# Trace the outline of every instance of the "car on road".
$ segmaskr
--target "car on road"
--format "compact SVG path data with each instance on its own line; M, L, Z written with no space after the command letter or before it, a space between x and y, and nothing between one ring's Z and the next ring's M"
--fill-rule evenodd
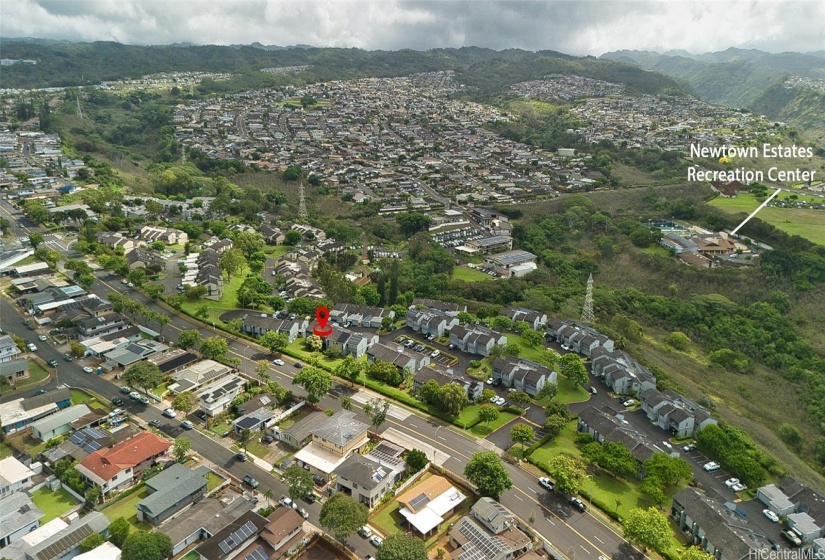
M200 410L195 413L195 415L196 417L203 421L205 421L207 417L206 413L203 411Z
M149 403L149 401L147 397L141 395L136 399L135 400L140 403L146 405L150 404Z
M451 344L448 345L448 349L452 350L456 348L456 345L451 343Z
M506 399L502 397L497 397L494 404L495 404L498 406L504 406L506 403Z
M491 377L487 379L486 384L488 385L492 385L494 381L494 379L495 378Z
M294 367L298 369L302 369L303 368L303 364L300 362L296 362L295 364L294 362Z
M124 403L123 399L119 397L116 397L111 400L111 401L114 405L118 406L122 406L125 404Z
M281 359L274 359L273 362L274 365L280 366L284 366L285 364L283 360Z
M127 386L120 387L120 392L124 394L129 394L132 392L131 388Z
M168 408L164 410L162 414L167 417L170 418L175 418L176 416L176 412L173 408Z
M632 399L628 399L620 403L625 407L630 407L634 405L635 403L636 402Z
M694 444L689 444L683 447L683 451L687 453L692 452L696 450L696 445Z
M588 391L592 394L594 395L598 393L597 389L592 385L588 387Z
M181 427L186 430L190 430L193 429L193 425L190 421L186 420L185 420L181 422Z
M148 422L151 426L158 428L160 428L162 424L160 420L156 419L153 419Z
M440 355L440 351L439 350L435 350L431 353L431 357L435 358L439 356Z
M27 343L27 347L31 352L35 352L37 351L37 347L35 344L31 343Z
M293 508L305 519L308 519L309 515L306 509L302 507L295 507L297 508Z
M713 472L720 469L721 467L718 463L714 461L710 461L703 466L703 469L708 472Z
M69 354L65 354L64 357L64 361L68 362L72 362L73 361L73 357Z
M248 458L246 454L242 452L238 452L235 456L236 459L241 462L246 462Z
M127 286L130 288L134 288L134 284L132 282L128 282Z
M728 478L724 483L727 487L731 488L735 485L738 485L741 481L737 478Z
M35 396L45 394L47 391L44 389L38 389L32 394Z
M48 337L46 335L42 334L38 336L38 339L41 341L47 341L48 339Z
M126 280L125 278L121 280L121 284L126 285L128 285L129 282L127 278Z
M545 477L540 477L538 480L540 485L544 488L549 491L553 491L554 489L554 484L549 478Z
M284 507L291 508L293 507L293 501L289 497L282 495L279 499L279 504Z
M53 359L47 362L49 366L53 367L57 367L58 363L58 361Z
M373 535L371 529L367 526L363 526L358 530L358 534L364 538L368 538Z
M373 535L369 540L370 544L371 544L377 548L380 547L383 542L383 540L380 536L376 535Z
M771 538L766 539L770 545L771 549L776 551L781 550L781 547L778 542Z
M93 373L94 371L94 369L93 368L89 366L86 366L82 368L85 373Z
M268 444L274 442L274 438L271 434L266 434L261 438L262 443Z
M791 529L789 529L782 531L782 535L787 539L795 546L800 547L803 543L800 537L796 532Z
M668 441L664 441L663 440L662 445L669 450L672 450L672 443L671 445Z
M140 398L142 396L136 391L131 391L129 394L129 398L136 400Z
M255 478L250 475L245 475L243 478L244 485L245 484L254 489L258 487L259 483Z
M569 500L570 504L572 505L581 512L585 512L587 508L586 504L578 498L576 497L571 497Z
M777 523L779 522L779 517L776 513L769 509L763 509L763 515L772 522Z
M309 493L303 497L303 500L310 504L315 503L316 499L316 497L314 493L311 492Z
M741 483L732 486L731 489L735 492L742 492L746 490L747 490L747 486Z

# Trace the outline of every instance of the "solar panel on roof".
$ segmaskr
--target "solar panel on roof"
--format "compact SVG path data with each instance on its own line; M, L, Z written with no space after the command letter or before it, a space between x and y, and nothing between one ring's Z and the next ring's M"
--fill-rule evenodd
M95 428L89 427L83 430L84 434L85 433L89 436L95 439L101 439L105 438L105 434L104 434Z
M76 444L82 444L85 440L86 439L81 433L75 432L70 436L69 441Z
M226 542L231 539L228 538L218 544L221 550L224 554L228 554L230 553L232 549Z
M412 509L417 511L418 510L425 505L430 501L426 494L422 493L411 500L409 504Z
M248 555L246 556L245 560L268 560L269 556L263 548L262 546L258 546Z

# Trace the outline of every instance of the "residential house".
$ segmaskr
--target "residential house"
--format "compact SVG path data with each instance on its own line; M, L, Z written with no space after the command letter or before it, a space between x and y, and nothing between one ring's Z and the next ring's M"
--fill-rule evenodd
M799 535L803 543L810 544L816 539L825 536L825 526L821 521L819 522L806 512L798 512L787 515L787 523L788 527Z
M228 409L231 402L244 390L245 382L241 377L232 374L223 377L204 390L197 394L199 401L199 408L209 416L215 416Z
M4 459L0 459L0 498L32 486L34 477L36 473L17 459L13 457L8 457Z
M289 342L293 342L299 337L305 336L308 326L308 322L305 318L287 319L280 319L273 315L264 314L244 314L243 319L242 331L255 336L259 336L271 331L281 334L287 335Z
M35 438L45 442L55 437L68 433L73 430L71 423L91 413L91 411L87 405L83 404L79 404L66 408L32 423L32 436Z
M342 325L346 327L351 325L369 328L381 328L383 318L388 317L394 320L395 316L395 312L384 308L353 304L343 303L338 303L330 311L329 320L334 324Z
M106 365L113 367L121 367L125 368L133 364L148 358L154 355L166 352L170 348L167 345L156 341L147 339L138 341L110 351L105 353Z
M579 413L577 428L579 432L590 434L596 442L602 444L608 441L622 443L637 460L639 469L639 477L645 476L641 465L656 453L664 453L666 450L647 440L644 435L630 427L628 421L617 411L608 407L601 409L590 406Z
M767 508L776 513L787 518L789 526L801 535L803 540L807 542L812 542L825 537L825 494L811 488L786 475L777 483L761 487L757 491L757 497Z
M420 369L415 375L413 379L413 393L417 392L429 380L435 380L441 386L450 383L457 383L463 387L470 402L477 402L483 391L483 383L473 379L467 379L462 375L454 375L452 368L445 368L438 364L430 364Z
M233 430L237 433L241 433L245 430L255 433L264 431L275 423L277 415L276 411L268 408L258 408L248 413L244 414L233 421Z
M277 403L272 395L268 393L259 393L247 401L241 403L236 406L237 413L241 415L249 414L262 408L274 408L277 404Z
M304 519L292 508L282 508L275 510L268 518L268 523L260 533L259 544L253 543L254 548L245 556L243 560L259 560L263 558L270 560L279 560L293 554L304 541L306 534L303 530Z
M193 470L179 463L174 463L169 467L146 481L147 497L137 504L137 519L154 525L158 525L187 506L197 502L206 496L209 468L201 466Z
M198 357L195 353L187 351L183 349L175 349L159 355L155 355L148 358L147 361L155 364L164 375L171 375L180 371L197 361Z
M188 233L175 229L149 225L145 225L138 228L137 233L139 238L149 243L156 241L160 241L167 245L185 245L188 241Z
M79 555L79 548L83 541L93 534L97 533L106 537L108 533L109 520L102 512L92 511L84 516L73 520L69 525L61 519L55 519L22 538L15 541L3 549L2 556L8 560L66 560L74 558Z
M506 336L490 329L477 325L467 327L456 325L449 330L449 342L454 345L460 350L472 354L476 354L484 356L489 356L494 345L506 345L508 341Z
M323 413L318 411L310 411L310 413L303 417L288 428L281 430L276 426L270 431L275 438L286 443L294 449L298 449L308 444L312 439L313 431L320 427L324 423L328 417Z
M414 298L412 303L410 309L414 309L427 308L445 312L450 315L455 316L460 312L466 312L467 309L466 305L459 304L450 302L446 302L424 298Z
M413 308L407 312L406 319L406 325L415 331L427 336L441 337L445 336L446 331L460 323L457 317L441 310L424 308L419 310Z
M504 307L499 311L499 315L506 316L514 323L521 321L527 322L532 330L538 330L547 323L547 318L546 314L534 311L529 309L518 307Z
M394 346L381 343L378 343L371 346L367 352L369 362L382 361L393 363L400 371L408 371L413 373L430 364L430 356L426 354L409 349L399 344Z
M512 357L496 358L492 365L492 377L495 383L498 379L504 387L513 387L518 390L525 392L532 396L536 396L542 389L546 383L557 383L557 372L553 371L541 364L529 360Z
M0 363L12 361L18 355L22 353L10 335L2 335L0 338Z
M591 352L591 370L593 375L601 379L615 393L626 395L639 395L645 391L656 387L656 379L650 370L621 350L609 351L603 346L599 346Z
M97 427L93 429L80 428L59 446L44 450L40 455L48 465L53 466L59 461L66 458L79 462L83 460L90 454L99 449L112 447L140 433L141 429L131 424L124 424L115 431L111 432L101 427Z
M545 335L548 340L555 340L574 351L587 356L593 356L597 348L601 348L611 353L614 348L614 341L599 332L588 325L575 321L554 319L547 322L547 334Z
M98 232L96 235L96 241L101 244L111 249L122 249L124 253L128 252L133 249L136 245L134 240L124 236L120 233L114 232Z
M330 335L322 338L323 346L325 350L333 348L339 351L342 356L352 356L357 359L364 355L378 342L379 337L373 334L352 332L348 330L335 327Z
M90 484L100 487L103 494L106 495L131 485L140 475L143 469L150 467L173 445L168 441L151 432L146 431L111 448L101 449L94 452L89 455L75 467Z
M29 377L29 363L27 359L12 359L0 362L0 376L4 377L10 386L13 386L17 383Z
M266 225L263 225L259 230L268 245L275 245L282 244L285 239L285 234L279 228Z
M210 498L205 498L194 504L186 511L186 515L175 516L163 524L163 533L170 537L172 544L172 554L177 555L191 545L202 540L209 539L226 526L253 509L257 509L256 505L252 500L234 492L226 491L221 500Z
M112 312L75 321L75 325L79 338L83 340L100 336L126 329L128 325L123 316L116 312Z
M162 256L156 251L140 247L136 247L127 252L125 256L130 270L148 267L153 265L160 266L165 269L165 262Z
M437 530L438 526L451 516L454 509L465 500L466 496L453 486L449 480L441 476L435 475L414 485L395 498L401 506L398 512L403 519L402 523L412 530L415 535L427 538Z
M232 372L233 368L210 359L205 359L172 373L171 377L173 382L167 388L175 394L177 394L188 391L196 391L209 385L215 383Z
M0 498L0 548L5 547L36 529L40 526L40 521L44 514L31 500L30 496L22 491L4 494Z
M451 555L456 560L510 560L527 553L532 547L532 539L518 527L518 521L509 510L491 498L482 497L471 507L470 514L461 518L448 533L451 545L456 549Z
M71 396L69 388L62 388L39 395L0 402L0 420L3 432L7 434L15 432L22 429L41 418L45 417L71 405Z
M195 549L201 559L206 560L231 560L239 556L257 539L259 534L268 523L267 519L252 511L248 511L227 525L201 544Z
M646 414L649 420L661 428L679 437L692 436L707 425L718 423L710 415L708 410L672 391L659 392L655 387L642 392L639 396L642 411Z
M290 229L300 232L304 238L313 239L317 241L322 241L326 240L326 233L322 229L307 225L299 224L293 224Z
M343 491L371 509L379 503L382 497L391 491L406 467L405 463L400 457L404 450L387 442L382 442L366 455L355 454L351 455L335 469L337 490Z
M750 532L741 528L738 517L722 504L714 501L694 487L687 487L674 496L671 509L671 516L680 528L691 540L691 544L696 545L710 554L717 560L743 560L751 557L755 549L760 548L748 538Z
M340 410L312 430L312 440L309 444L294 455L293 460L296 464L325 479L350 455L355 452L359 452L368 442L367 431L369 426L355 418L355 413L347 410Z

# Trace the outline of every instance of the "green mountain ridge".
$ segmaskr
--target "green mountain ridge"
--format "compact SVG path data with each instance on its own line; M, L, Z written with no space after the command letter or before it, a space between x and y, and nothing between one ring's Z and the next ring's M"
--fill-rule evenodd
M635 93L684 92L675 79L641 69L636 65L589 57L576 57L552 51L535 52L512 49L499 51L476 47L422 51L366 51L357 49L298 47L275 48L261 45L231 46L134 46L108 42L42 44L28 39L23 41L6 40L3 45L4 57L38 60L35 66L10 66L4 68L4 87L13 88L64 87L95 85L103 81L133 78L159 72L185 71L226 72L240 73L254 72L267 67L311 65L310 69L290 79L313 81L372 76L389 77L429 71L454 70L462 81L482 95L500 94L513 83L536 79L550 73L573 74L614 82L620 81Z

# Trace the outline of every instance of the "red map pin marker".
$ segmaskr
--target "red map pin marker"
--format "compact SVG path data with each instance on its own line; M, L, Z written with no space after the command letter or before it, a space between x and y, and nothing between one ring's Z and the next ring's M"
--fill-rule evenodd
M329 319L329 309L323 306L319 306L316 310L315 316L318 323L313 330L313 334L322 337L329 336L332 332L332 328L327 326Z

